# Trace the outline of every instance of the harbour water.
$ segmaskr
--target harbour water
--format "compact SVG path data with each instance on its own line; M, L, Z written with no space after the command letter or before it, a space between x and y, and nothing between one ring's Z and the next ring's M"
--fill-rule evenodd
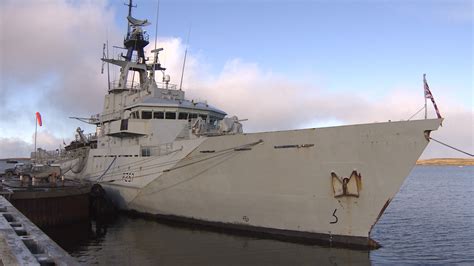
M474 167L432 166L416 166L406 180L400 191L372 231L372 237L383 246L379 250L365 251L298 244L209 231L188 227L165 224L151 220L121 215L106 227L97 228L93 222L46 229L47 234L80 262L84 264L115 265L298 265L319 265L418 264L474 264Z

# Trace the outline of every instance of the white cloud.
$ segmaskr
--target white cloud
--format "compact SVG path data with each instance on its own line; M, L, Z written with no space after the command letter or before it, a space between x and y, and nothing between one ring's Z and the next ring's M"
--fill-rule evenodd
M0 158L8 158L25 157L29 157L30 153L34 151L34 137L35 139L34 132L28 141L15 137L0 137ZM36 137L37 147L48 150L54 150L59 149L60 145L64 147L63 142L68 143L73 139L69 138L63 138L55 136L56 135L47 130L39 130Z
M25 157L29 157L31 152L34 150L34 145L25 141L22 139L11 137L8 138L0 137L0 158L10 158Z
M107 6L107 1L103 0L70 1L62 0L36 1L18 1L9 0L1 2L0 31L2 35L0 42L0 135L3 139L2 144L2 150L6 150L3 146L21 139L27 143L32 143L29 137L34 130L34 114L38 111L43 115L44 128L50 130L52 135L69 137L74 134L73 130L78 126L84 127L84 125L67 117L72 116L87 116L101 111L103 95L106 91L106 75L100 75L102 48L102 44L106 39L107 31L111 43L120 43L121 35L115 26L114 11Z
M3 36L0 41L1 67L1 82L0 119L16 124L14 118L23 117L25 120L37 111L50 114L46 117L54 117L57 111L63 114L82 114L100 111L102 100L101 96L106 92L106 86L105 75L100 74L101 63L99 59L102 55L102 44L106 39L107 30L112 41L118 40L120 35L114 26L114 12L106 6L106 1L77 1L52 0L48 1L3 1L1 9L0 28Z
M319 88L293 80L289 80L264 71L256 65L242 62L238 60L231 60L218 76L206 82L200 81L194 81L200 85L189 93L200 98L207 96L210 101L225 109L230 114L236 114L240 117L250 119L244 125L247 130L254 131L261 131L302 128L322 124L345 124L405 120L411 117L424 103L422 96L421 88L396 89L383 98L373 99L367 98L363 95L350 92L344 93L328 93ZM438 99L438 104L445 119L444 126L432 134L433 137L472 153L474 149L474 130L473 111L453 100L454 96L444 92ZM441 157L466 157L462 154L444 147L436 143L431 143L422 158ZM428 106L430 117L436 117L430 102ZM423 111L412 119L422 119Z

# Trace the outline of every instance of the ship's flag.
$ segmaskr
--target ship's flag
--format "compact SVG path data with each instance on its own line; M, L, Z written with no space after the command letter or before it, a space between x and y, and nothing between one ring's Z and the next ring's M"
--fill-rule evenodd
M36 112L36 119L39 126L42 126L42 120L41 116L39 112Z
M433 96L431 92L427 82L426 79L426 74L424 74L423 77L424 86L424 90L425 98L427 99L431 99L432 102L438 118L442 118Z

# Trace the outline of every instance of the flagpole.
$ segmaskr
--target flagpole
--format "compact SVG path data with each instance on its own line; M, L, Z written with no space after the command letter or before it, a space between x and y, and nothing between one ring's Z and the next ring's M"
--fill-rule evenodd
M425 119L427 119L427 100L425 87L426 85L426 74L423 74L423 82L424 90L424 94L425 106L424 104L425 112Z
M425 119L427 119L427 99L425 96L425 107L424 105L425 111Z
M36 116L36 113L35 116L35 138L34 149L35 159L35 163L37 163L37 153L36 149L37 133L37 125L38 121L36 120L38 120Z

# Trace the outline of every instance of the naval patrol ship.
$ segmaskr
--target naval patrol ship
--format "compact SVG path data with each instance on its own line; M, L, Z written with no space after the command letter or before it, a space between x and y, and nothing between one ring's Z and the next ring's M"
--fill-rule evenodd
M127 32L123 43L126 53L117 58L101 58L104 62L121 68L118 81L110 82L101 114L93 115L85 121L96 126L96 133L86 134L78 128L76 138L53 160L61 165L66 178L79 179L101 184L120 208L159 217L255 233L288 240L318 241L369 248L379 246L370 236L371 230L393 198L429 142L430 132L438 129L443 119L432 119L364 124L256 133L244 133L239 119L207 103L189 100L185 96L185 91L173 84L159 60L162 48L151 50L152 58L146 57L144 49L149 43L149 35L142 29L151 23L132 18L130 0ZM161 75L158 83L157 73Z

